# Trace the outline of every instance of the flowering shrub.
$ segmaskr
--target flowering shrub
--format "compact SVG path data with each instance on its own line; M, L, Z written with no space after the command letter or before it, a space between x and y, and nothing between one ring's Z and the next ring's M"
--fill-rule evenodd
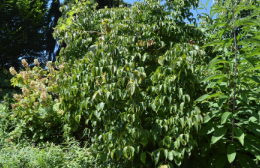
M14 113L14 117L13 119L17 121L17 125L14 131L9 134L11 138L19 137L22 135L26 135L34 141L42 140L46 140L50 138L55 141L55 139L60 139L61 131L60 127L61 125L61 119L63 115L63 111L59 109L59 104L58 85L56 84L57 80L55 76L56 72L49 61L47 65L48 69L46 70L42 69L37 59L33 60L35 65L32 69L29 67L27 62L23 58L22 65L26 69L18 74L12 66L10 69L10 73L15 76L11 81L12 85L18 87L22 89L22 94L14 94L14 97L17 102L14 104L12 104L12 109ZM14 137L13 135L17 135Z

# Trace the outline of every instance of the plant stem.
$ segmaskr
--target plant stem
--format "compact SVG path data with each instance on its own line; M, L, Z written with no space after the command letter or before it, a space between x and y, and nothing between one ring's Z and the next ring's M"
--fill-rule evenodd
M233 10L232 8L233 18L233 24L234 40L235 56L235 69L234 74L235 72L234 79L234 88L233 103L233 109L232 111L233 115L234 115L236 103L236 86L237 82L236 84L237 74L237 50L236 35L235 19L234 13L235 13L233 6L234 8L233 0L231 0L232 6ZM234 116L232 116L232 142L233 144L234 134ZM231 164L231 168L233 168L233 161Z

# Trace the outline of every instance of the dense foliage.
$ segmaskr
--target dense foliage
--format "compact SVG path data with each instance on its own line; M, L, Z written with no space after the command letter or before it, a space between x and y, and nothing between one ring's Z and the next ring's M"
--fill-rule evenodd
M0 5L0 17L1 15L0 24L0 43L1 47L0 52L0 68L12 66L16 67L16 68L20 67L18 60L19 57L23 57L27 59L29 63L33 62L34 57L38 57L41 56L45 46L45 36L43 32L45 24L45 13L47 9L47 0L37 0L33 1L29 0L1 0Z
M69 3L61 8L63 14L54 30L54 36L63 47L55 63L48 62L46 70L39 66L39 62L35 60L33 69L29 67L26 61L22 60L23 69L18 73L10 67L11 74L16 76L11 80L13 85L22 89L22 93L14 96L16 102L12 104L12 111L8 99L0 104L0 147L0 166L63 167L191 167L197 168L220 167L259 167L259 159L260 145L258 140L260 135L259 88L260 80L258 76L259 67L259 3L250 1L220 0L216 1L209 14L201 15L199 27L189 11L191 7L198 7L198 1L194 0L185 1L173 0L162 3L152 0L137 1L133 6L101 9L91 2L82 0ZM77 145L69 145L71 137L81 142ZM44 145L49 141L59 144L63 146ZM61 144L63 138L67 139L67 143ZM35 146L29 148L31 142ZM190 23L184 23L186 18ZM23 156L24 150L28 154Z
M14 97L17 102L18 103L12 104L12 112L17 124L12 132L10 132L10 140L15 140L18 138L25 136L32 139L34 142L38 142L42 140L51 140L57 142L61 141L61 123L63 111L59 109L59 96L57 92L58 84L56 83L57 79L54 75L55 71L49 62L47 63L48 71L44 70L39 66L40 64L36 58L34 61L35 66L31 69L23 58L22 63L25 69L24 71L20 71L19 74L12 68L10 68L11 74L16 76L11 80L13 86L16 86L22 89L22 94L14 94Z
M132 167L134 162L137 167L142 165L151 166L171 162L179 165L187 152L189 156L196 143L196 133L199 129L202 119L199 108L194 105L194 100L202 94L199 82L194 73L200 73L200 68L196 67L196 63L201 62L203 53L197 45L187 43L192 39L199 39L200 31L193 27L186 24L180 17L184 18L190 15L185 9L178 11L167 11L165 6L153 1L146 1L142 3L137 3L131 8L120 8L114 9L92 10L93 7L85 2L79 3L68 10L69 17L60 21L54 35L66 43L67 47L61 51L59 62L63 64L59 76L60 96L62 100L61 107L64 111L65 133L68 137L74 135L83 139L91 144L90 148L97 157L100 164L109 164L109 158L115 159L121 165ZM186 7L192 4L179 4Z
M211 159L200 159L202 165L207 166L219 166L223 167L227 164L237 167L260 167L255 163L258 163L260 149L259 146L259 130L260 126L259 119L259 91L258 87L260 83L258 75L259 63L259 33L258 29L259 17L258 19L260 9L248 1L235 2L227 0L223 6L214 5L212 11L219 14L217 18L209 29L213 35L210 40L204 47L211 46L216 53L216 57L210 61L207 67L208 76L200 81L207 85L207 94L204 95L197 99L201 106L208 106L204 120L205 125L199 134L206 135L199 146L204 149L202 157L206 157ZM245 16L244 13L252 13Z

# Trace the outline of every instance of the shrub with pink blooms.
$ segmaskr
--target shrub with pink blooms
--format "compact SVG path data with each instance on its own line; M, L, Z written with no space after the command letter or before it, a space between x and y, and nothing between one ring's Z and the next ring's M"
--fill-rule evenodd
M58 79L55 74L56 73L51 62L47 62L47 70L44 70L40 65L36 58L34 62L35 66L32 68L30 68L27 62L23 58L22 63L24 69L17 73L14 68L10 67L10 73L14 76L11 81L12 85L21 88L23 94L14 94L14 97L17 102L14 104L12 104L13 116L13 120L15 120L17 124L15 128L9 135L12 140L25 136L35 142L45 141L51 139L54 141L58 141L62 139L62 126L61 122L63 114L63 112L59 107L59 102L58 88L57 81Z

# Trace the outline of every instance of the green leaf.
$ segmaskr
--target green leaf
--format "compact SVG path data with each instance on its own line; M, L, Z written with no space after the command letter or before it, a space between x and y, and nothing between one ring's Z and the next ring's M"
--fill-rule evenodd
M199 132L199 135L206 135L211 133L214 132L215 128L215 126L214 128L215 124L209 123L207 124L202 126L202 128Z
M247 57L243 58L248 62L255 68L255 64L256 65L253 59L251 58L245 58Z
M146 152L142 152L140 156L141 161L145 164L146 158Z
M201 101L202 101L206 99L209 99L213 97L217 97L223 95L222 93L214 93L212 94L206 94L201 96L197 99L194 101L198 101L196 102Z
M204 45L203 47L212 46L220 45L224 45L224 41L220 40L215 40L217 41L214 41ZM225 23L225 25L226 25L226 24Z
M204 82L214 79L224 79L222 78L227 79L228 79L228 77L224 75L214 74L209 76L208 76L199 82Z
M117 159L118 160L121 158L122 154L122 150L121 149L117 149L116 151Z
M135 83L131 81L128 82L130 83L128 83L126 88L128 92L131 96L134 94L135 90Z
M219 59L214 59L210 61L207 68L208 70L214 68L214 65L221 63L231 63L228 61L221 60Z
M169 151L171 152L168 152L168 158L171 162L174 158L174 156L173 151Z
M113 149L111 153L111 158L114 159L114 154L116 150L117 149Z
M207 123L208 122L214 117L215 117L215 115L211 113L207 114L203 119L203 123Z
M128 146L123 149L123 153L126 158L131 159L134 155L134 151L135 151L134 147L130 146Z
M257 135L260 136L260 124L258 123L249 122L248 126L246 126L247 129Z
M211 140L211 143L214 144L218 141L226 134L227 130L227 128L225 127L220 127L222 128L217 128L214 133Z
M218 104L219 108L221 108L223 104L229 97L225 95L221 96L219 96Z
M129 147L130 149L130 154L131 158L134 156L135 148L131 146Z
M229 163L232 163L235 159L236 155L236 151L235 146L234 144L229 144L227 148L227 155Z
M165 136L163 140L163 145L164 145L169 148L170 148L170 147L172 143L172 141L171 137L167 136Z
M238 139L242 145L243 147L244 145L244 141L245 135L243 131L241 131L243 130L237 127L234 127L234 132Z
M260 80L259 79L257 76L247 76L246 78L251 80L252 81L256 82L256 83L260 84Z
M164 149L164 156L167 161L168 156L168 152L169 154L168 149Z
M227 120L232 114L231 112L226 112L222 114L221 119L221 124L225 124Z
M127 153L127 148L129 147L125 146L127 147L124 147L123 151L123 155L127 158L129 158L128 154Z
M207 0L206 4L206 8L207 8L209 1L210 0Z
M164 59L163 56L160 56L158 59L158 63L161 65L165 64L164 63Z
M153 152L155 163L156 166L159 160L160 154L160 150L157 150Z
M227 157L224 155L217 154L212 156L215 158L216 158L216 159L213 164L212 167L219 168L224 168L225 165L227 161Z
M260 166L256 165L256 164L251 157L246 156L248 155L237 153L237 158L239 159L237 159L239 163L241 166L241 167L246 168L252 168L250 167L256 168Z
M72 20L68 18L66 20L66 24L69 25L72 23Z

